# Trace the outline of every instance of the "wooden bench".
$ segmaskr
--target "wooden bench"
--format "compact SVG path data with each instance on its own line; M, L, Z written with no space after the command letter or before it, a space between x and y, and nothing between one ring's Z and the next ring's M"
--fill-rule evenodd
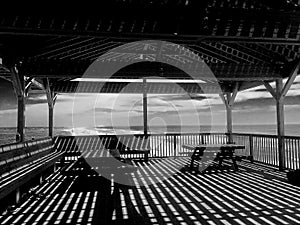
M131 135L122 135L118 136L114 135L103 135L98 136L60 136L55 140L58 151L64 152L65 159L72 161L76 160L83 155L87 157L94 157L98 154L101 154L102 149L109 150L114 149L118 149L121 155L127 158L141 158L137 155L143 155L144 160L148 161L149 156L150 152L150 145L149 138L139 135L135 136Z
M150 152L150 142L148 137L142 136L122 136L118 138L117 146L116 149L118 149L121 155L131 155L140 154L144 155L144 160L147 161L148 161Z
M21 143L10 144L2 146L0 146L0 199L4 198L15 191L16 195L15 203L18 203L20 199L20 187L26 184L34 178L43 173L47 169L52 166L54 166L55 162L61 158L62 153L56 151L54 144L51 138L42 139L29 141Z

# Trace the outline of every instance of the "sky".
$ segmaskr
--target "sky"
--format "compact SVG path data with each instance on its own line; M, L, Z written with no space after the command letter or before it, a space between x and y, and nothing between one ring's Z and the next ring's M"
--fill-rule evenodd
M60 94L55 105L55 112L54 123L56 127L83 127L106 126L137 126L143 124L143 112L142 95L136 94L124 94L120 95L114 94ZM226 110L219 96L217 95L201 95L197 96L181 95L176 94L174 95L148 95L148 122L149 126L174 125L205 125L218 124L222 125L226 123ZM233 115L233 124L276 124L276 112L275 101L263 85L255 88L238 93L234 104ZM16 99L12 85L7 81L0 78L0 127L16 127L17 108ZM48 122L48 108L45 94L37 94L31 93L27 99L26 104L26 126L30 127L41 126L47 126ZM293 123L300 123L300 76L298 76L285 99L285 120L286 124Z

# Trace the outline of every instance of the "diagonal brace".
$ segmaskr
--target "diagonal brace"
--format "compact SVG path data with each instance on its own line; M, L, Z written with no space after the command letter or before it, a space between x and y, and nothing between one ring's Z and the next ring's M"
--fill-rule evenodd
M270 93L276 101L278 101L285 97L288 91L295 80L296 76L299 74L300 66L300 58L298 58L298 59L294 61L291 69L290 68L290 73L286 82L284 86L281 90L277 90L272 87L268 82L264 81L263 82L263 83L266 88Z
M57 94L52 91L50 87L49 80L48 78L44 79L43 80L44 86L46 93L47 100L49 108L53 108L55 104L57 98Z

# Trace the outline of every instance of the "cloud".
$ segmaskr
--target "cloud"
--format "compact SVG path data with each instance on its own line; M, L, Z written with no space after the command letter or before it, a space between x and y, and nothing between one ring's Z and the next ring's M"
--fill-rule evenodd
M274 98L269 97L271 98L258 98L248 99L240 101L234 103L234 110L245 110L250 111L248 110L255 111L264 111L268 112L270 109L274 109L276 103ZM284 104L287 106L295 106L300 105L300 95L295 95L297 96L286 96L284 100Z
M106 113L121 112L128 112L128 110L119 109L111 108L101 107L98 107L88 110L89 112L91 111L99 113Z
M255 92L267 92L269 91L265 88L261 88L253 90Z
M171 95L158 97L161 99L167 101L174 101L191 100L197 100L201 101L207 99L207 97L206 96L198 95L188 95L184 94L186 95Z
M82 113L92 112L101 113L105 113L109 114L114 113L118 113L131 112L129 111L134 112L143 112L142 110L134 109L128 109L116 108L118 107L114 108L101 107L97 107L95 108L89 109L85 111L81 112Z
M115 111L114 109L108 108L98 107L100 108L95 108L88 111L92 111L102 113L111 113Z

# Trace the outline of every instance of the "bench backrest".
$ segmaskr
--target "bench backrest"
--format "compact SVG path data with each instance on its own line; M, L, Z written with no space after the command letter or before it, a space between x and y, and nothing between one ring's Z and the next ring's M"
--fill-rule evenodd
M150 138L149 138L145 136L123 136L118 139L117 148L120 151L141 150L150 150Z
M33 140L20 143L9 144L0 146L0 176L3 174L8 173L13 170L17 168L21 167L52 152L54 151L54 144L51 138L45 138L43 139Z
M106 149L117 149L121 151L137 150L150 149L150 145L149 138L142 135L105 135L101 136L60 136L56 137L55 142L56 147L58 150L66 153L66 155L76 153L81 153L87 151L92 151Z

